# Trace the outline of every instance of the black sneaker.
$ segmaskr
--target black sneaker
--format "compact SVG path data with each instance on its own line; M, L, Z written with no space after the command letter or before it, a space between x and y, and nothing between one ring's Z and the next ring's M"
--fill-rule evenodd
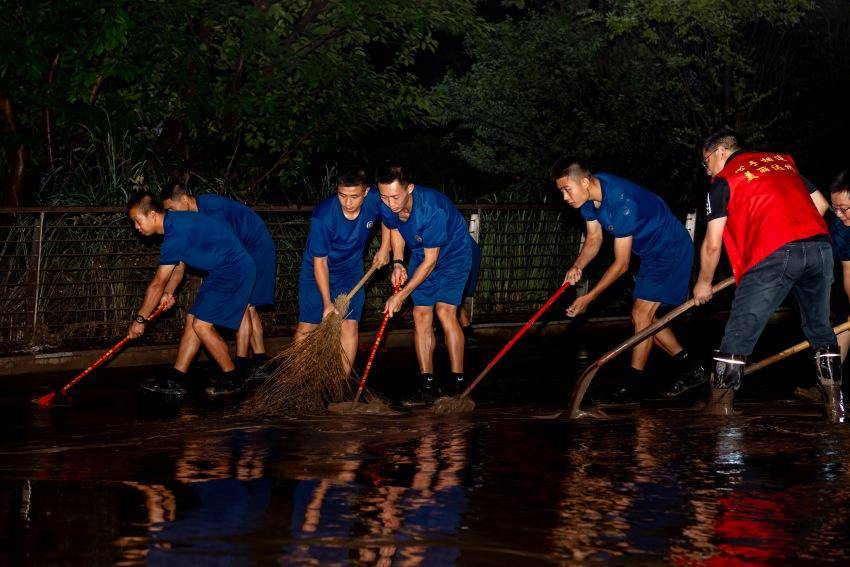
M423 372L420 376L420 385L417 391L413 396L403 399L401 403L404 406L417 406L431 404L440 396L440 392L437 386L437 382L433 374Z
M237 371L224 372L212 379L210 385L205 389L205 393L212 398L237 394L243 390L245 386L244 381Z
M252 364L251 371L247 378L253 382L264 382L269 376L271 372L271 367L269 363L271 359L263 353L262 355L255 355L252 360Z
M177 400L181 399L186 395L187 391L181 382L170 377L162 376L145 381L140 386L145 392L159 395L168 398Z
M644 389L642 384L638 384L634 381L630 381L617 388L610 393L605 400L605 403L612 404L629 404L638 403L644 400Z
M707 385L708 381L708 377L703 364L699 363L691 366L687 371L680 375L679 379L677 380L661 393L662 397L669 399L677 397L695 389Z
M466 387L466 382L463 373L452 373L448 378L440 381L440 394L444 396L454 396L463 392Z

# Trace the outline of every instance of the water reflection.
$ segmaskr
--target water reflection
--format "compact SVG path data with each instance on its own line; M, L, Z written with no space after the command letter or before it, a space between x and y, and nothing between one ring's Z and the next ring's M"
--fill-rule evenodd
M845 536L850 522L850 434L811 418L745 418L718 420L660 411L633 411L605 424L531 420L528 410L476 410L475 416L441 421L424 414L395 418L313 418L254 424L213 417L180 423L158 421L109 430L71 423L72 433L37 435L3 448L0 499L1 564L51 563L136 565L145 563L308 564L430 565L500 563L569 563L586 560L688 564L777 563L790 556L809 561L840 561L850 550Z

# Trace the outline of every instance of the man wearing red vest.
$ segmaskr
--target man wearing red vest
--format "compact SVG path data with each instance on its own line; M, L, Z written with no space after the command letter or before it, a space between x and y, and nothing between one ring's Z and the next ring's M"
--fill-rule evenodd
M740 386L746 361L769 318L790 292L799 302L803 331L813 348L818 381L823 395L826 415L833 422L843 421L844 413L840 387L841 377L840 357L836 337L829 324L829 300L833 274L833 259L828 230L822 216L828 207L827 201L798 171L794 160L787 154L742 151L737 135L729 131L721 131L708 138L703 146L703 164L712 180L707 203L707 232L701 250L700 273L694 289L694 299L699 306L712 298L711 285L723 244L731 263L737 286L731 312L710 379L711 390L706 410L713 414L732 414L734 393Z

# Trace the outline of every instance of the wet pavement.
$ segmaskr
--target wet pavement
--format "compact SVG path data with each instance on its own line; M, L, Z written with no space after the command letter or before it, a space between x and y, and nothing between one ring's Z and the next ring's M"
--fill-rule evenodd
M28 403L28 398L70 378L66 376L5 382L0 407L0 502L1 564L158 565L373 564L392 565L568 564L583 560L665 564L772 564L789 562L844 562L850 550L850 427L824 423L817 406L787 401L794 384L812 376L805 358L753 377L742 391L739 415L731 418L705 418L680 407L653 405L614 408L611 420L574 422L546 418L565 404L575 372L575 353L543 347L511 357L481 388L478 408L471 415L438 417L420 409L397 417L287 416L261 420L232 416L232 408L191 399L178 408L162 409L137 393L138 373L102 372L78 389L73 407L44 411ZM393 395L403 389L412 361L388 359L375 384Z

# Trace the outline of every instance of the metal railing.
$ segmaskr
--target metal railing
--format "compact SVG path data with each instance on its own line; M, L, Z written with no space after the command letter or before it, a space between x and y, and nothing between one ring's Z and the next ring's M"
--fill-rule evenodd
M141 239L133 229L124 209L112 207L0 208L0 353L102 345L122 335L141 301L157 263L159 245L152 239ZM467 218L476 217L483 260L474 304L475 322L516 321L531 312L560 285L565 270L578 252L583 230L578 216L558 206L511 205L464 205L459 207ZM267 223L277 247L277 283L275 308L263 314L269 336L290 333L298 318L297 283L303 249L309 229L310 206L266 206L255 209ZM152 344L174 342L179 338L186 311L201 280L191 276L179 292L178 307L162 317L146 334L142 341ZM375 326L390 288L386 277L378 276L369 284L362 328ZM622 313L629 300L623 289L611 296L605 311ZM606 268L605 258L595 260L590 278ZM377 237L372 240L368 258L378 245Z

